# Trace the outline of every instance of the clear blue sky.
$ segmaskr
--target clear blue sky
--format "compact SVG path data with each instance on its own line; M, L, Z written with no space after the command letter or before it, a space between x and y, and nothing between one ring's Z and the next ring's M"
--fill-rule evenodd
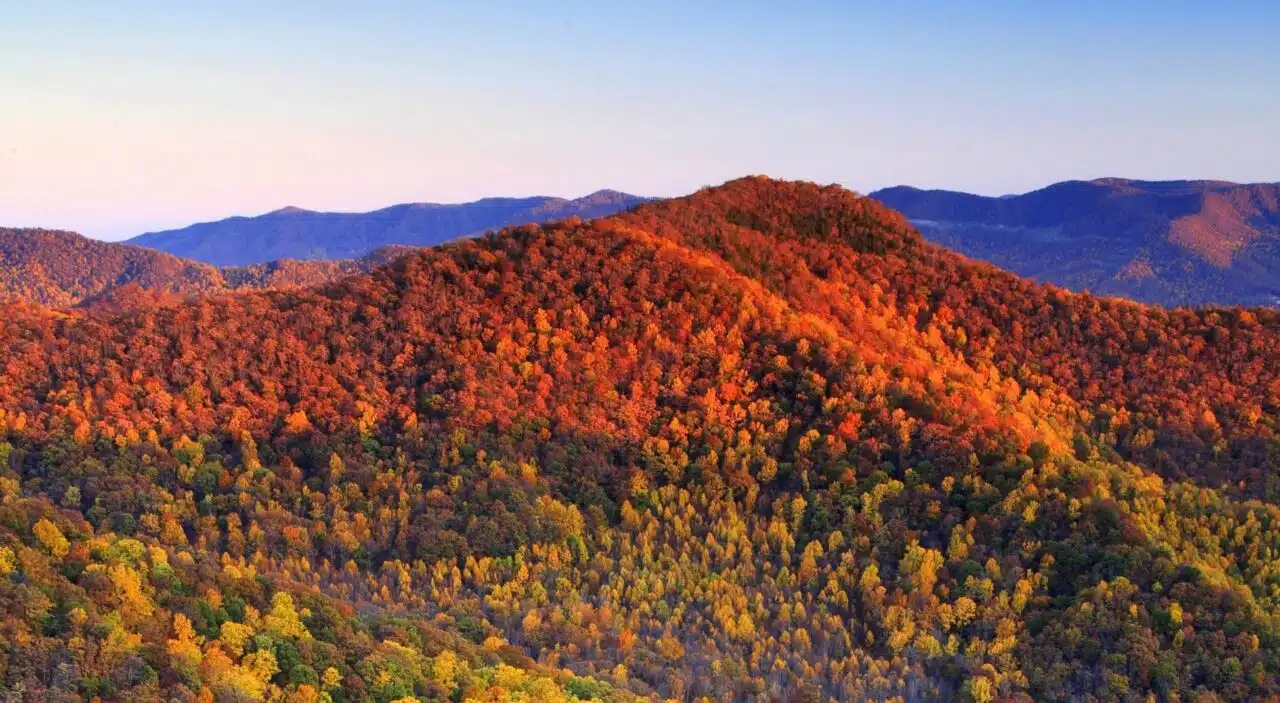
M1106 176L1280 181L1280 3L1243 0L1216 3L1173 0L787 2L742 0L522 2L141 1L0 0L0 224L66 228L105 238L293 205L317 209L362 210L405 201L462 201L488 195L580 195L605 186L650 195L674 195L749 173L839 183L864 191L899 183L997 193L1028 190L1057 180Z

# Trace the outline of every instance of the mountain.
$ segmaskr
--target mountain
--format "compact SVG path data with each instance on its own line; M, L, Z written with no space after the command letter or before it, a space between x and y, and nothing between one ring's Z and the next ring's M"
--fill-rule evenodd
M141 287L162 292L197 292L221 289L224 284L218 271L213 267L152 250L92 240L70 232L27 229L0 229L0 297L21 298L49 306L63 307L74 305L119 286L134 283Z
M610 214L635 206L648 199L615 191L604 190L573 200L552 197L488 198L464 204L415 203L398 205L366 213L328 213L289 207L256 217L235 217L216 222L197 224L183 229L144 234L128 242L219 266L240 266L280 259L328 260L357 258L386 245L430 246L493 229L530 222L542 222L574 216L592 218Z
M1070 288L1165 305L1280 305L1280 184L1239 184L1216 181L1151 182L1111 178L1060 183L1022 195L991 198L955 192L898 187L877 191L871 196L904 213L929 239L1019 274Z
M71 232L33 229L0 229L0 300L19 300L60 308L136 299L140 293L152 303L161 298L240 289L256 289L312 286L371 269L409 251L405 248L385 247L358 259L334 262L286 260L222 269L142 247L93 240Z
M522 226L409 255L317 288L209 295L102 316L17 306L0 323L0 689L31 699L237 700L447 700L1018 701L1269 700L1280 694L1280 311L1163 309L1036 284L926 242L897 212L843 189L754 177L602 219Z

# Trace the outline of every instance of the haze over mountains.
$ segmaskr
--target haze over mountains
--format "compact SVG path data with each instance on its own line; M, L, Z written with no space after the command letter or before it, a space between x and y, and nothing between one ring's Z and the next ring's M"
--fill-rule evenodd
M873 192L871 196L904 213L929 239L1024 276L1080 290L1166 305L1275 305L1280 303L1280 185L1198 181L1149 182L1114 178L1091 181L1068 181L1025 194L993 198L955 192L898 187Z
M182 229L144 234L128 242L217 266L240 266L283 259L328 260L357 258L386 245L431 246L493 229L530 222L542 222L574 216L590 218L611 214L643 202L648 199L611 190L601 190L573 200L553 197L491 198L460 204L410 203L364 213L319 212L289 207L254 217L234 217L215 222L196 224Z
M604 218L519 227L406 255L321 288L209 294L105 315L17 305L0 322L0 688L34 700L392 700L635 701L885 701L1271 700L1280 692L1280 311L1166 310L1045 287L926 242L899 213L841 188L752 177Z

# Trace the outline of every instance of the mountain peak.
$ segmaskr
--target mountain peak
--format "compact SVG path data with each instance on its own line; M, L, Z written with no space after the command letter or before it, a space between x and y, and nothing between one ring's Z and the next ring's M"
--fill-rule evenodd
M1200 188L1227 188L1241 186L1239 182L1222 180L1206 179L1145 180L1120 177L1101 177L1088 182L1104 185L1120 185L1151 189L1155 189L1171 187Z
M642 199L641 197L617 190L609 189L601 189L575 199L574 202L605 202L632 201Z
M650 203L638 209L638 215L653 215L674 221L728 223L740 230L705 232L689 229L678 236L706 247L711 239L720 242L717 246L741 247L741 238L755 242L752 246L766 246L772 240L818 240L833 244L841 244L864 253L885 253L915 248L920 242L919 236L901 215L878 202L837 185L821 185L810 182L776 180L760 174L732 180L722 185L704 188L688 196ZM762 241L753 232L766 236Z
M292 215L312 213L313 211L294 206L286 206L267 213L268 216Z

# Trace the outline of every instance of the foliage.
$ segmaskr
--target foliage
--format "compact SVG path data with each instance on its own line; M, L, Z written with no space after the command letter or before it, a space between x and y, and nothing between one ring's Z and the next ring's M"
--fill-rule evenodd
M177 304L184 296L240 289L276 289L319 285L370 269L391 259L400 251L393 248L373 252L362 258L342 261L309 261L283 260L223 269L136 246L95 241L70 232L29 229L0 229L0 305L15 300L57 307L87 306L112 311Z
M842 189L751 178L603 220L525 227L405 257L386 267L318 290L248 292L105 314L67 314L20 306L0 326L0 430L9 451L0 479L0 685L30 696L303 700L1001 700L1257 700L1280 694L1280 539L1273 453L1279 314L1243 310L1164 311L1041 287L927 245L894 213Z

